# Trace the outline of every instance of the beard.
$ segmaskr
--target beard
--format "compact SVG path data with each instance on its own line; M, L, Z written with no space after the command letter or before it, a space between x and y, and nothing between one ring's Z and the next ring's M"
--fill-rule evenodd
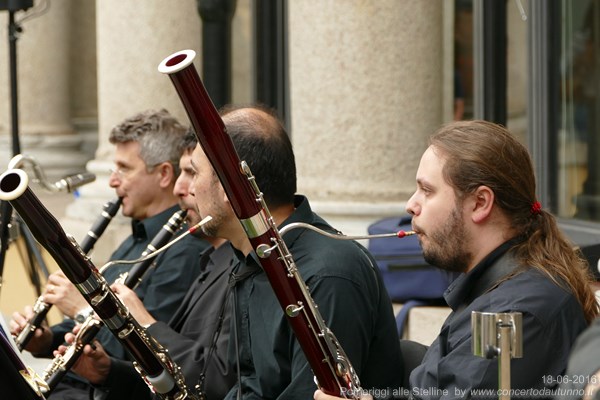
M195 213L191 214L188 210L188 214L186 218L186 222L188 227L191 228L197 224L201 221L201 218ZM197 238L203 238L206 236L203 232L203 228L201 226L201 229L198 229L194 231L191 235Z
M444 270L454 272L465 272L472 258L472 254L464 249L468 240L466 231L462 221L462 212L458 205L443 225L438 229L427 235L429 242L426 246L422 246L424 259L430 264Z
M220 237L219 232L223 224L224 219L224 215L221 213L214 212L209 215L213 218L204 224L201 228L204 235L215 238Z
M218 223L213 216L213 219L205 224L203 225L201 229L203 234L209 237L217 237Z

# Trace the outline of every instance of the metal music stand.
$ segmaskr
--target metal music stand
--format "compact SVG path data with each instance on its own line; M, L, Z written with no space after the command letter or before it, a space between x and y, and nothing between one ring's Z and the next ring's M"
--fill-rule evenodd
M499 394L499 399L504 400L510 400L511 379L510 368L511 358L522 358L522 314L517 312L513 313L490 313L473 311L471 315L472 349L474 355L489 359L498 358L498 374L499 380L498 384Z
M16 214L14 215L12 208L7 201L2 201L0 205L0 288L1 290L4 265L7 251L11 241L22 235L24 239L26 251L28 256L27 264L29 268L29 277L36 290L38 297L41 293L41 284L38 271L41 269L47 278L48 270L35 240L27 227ZM33 7L33 0L0 0L0 10L7 10L9 14L8 33L9 47L10 80L11 102L12 144L13 156L21 153L19 137L17 73L17 63L16 42L22 30L20 26L15 20L15 12Z

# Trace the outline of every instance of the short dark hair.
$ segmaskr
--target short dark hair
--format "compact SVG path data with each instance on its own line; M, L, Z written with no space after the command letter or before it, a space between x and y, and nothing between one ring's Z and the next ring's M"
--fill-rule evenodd
M187 132L183 138L182 142L180 143L179 148L182 154L186 152L186 151L190 152L194 150L198 142L198 139L193 129L191 127Z
M287 204L293 204L296 191L296 171L295 158L291 141L283 125L272 110L262 106L253 106L249 107L230 107L220 111L239 158L247 163L256 179L256 183L263 194L266 202L272 208Z

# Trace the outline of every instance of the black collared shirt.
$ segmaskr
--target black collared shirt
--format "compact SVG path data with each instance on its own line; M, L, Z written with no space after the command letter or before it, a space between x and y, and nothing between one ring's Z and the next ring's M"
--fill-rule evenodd
M235 368L228 364L228 347L230 323L230 308L228 302L228 281L233 255L231 245L227 242L215 249L211 247L203 253L199 263L202 272L191 287L180 306L168 324L159 321L148 327L148 331L168 352L174 362L181 370L189 390L193 393L202 373L206 369L206 377L203 387L207 400L221 400L235 381ZM159 398L150 394L148 388L130 362L112 359L111 370L104 385L94 388L94 399L119 400L127 400L131 399L142 400Z
M364 248L355 242L332 239L306 229L294 229L286 233L283 238L294 259L299 271L328 327L334 332L361 379L363 388L396 388L401 385L402 371L398 337L391 302L372 259ZM242 260L235 270L237 276L243 276L235 286L238 325L239 353L243 399L267 399L304 400L312 398L315 389L314 376L263 270L257 262L255 253L251 253L248 257ZM297 195L295 211L282 226L295 222L304 222L331 230L325 222L312 211L306 198ZM230 362L235 366L236 356L232 339ZM226 399L236 399L237 385L229 393Z
M506 244L491 254L467 274L459 277L452 283L444 295L453 311L442 326L440 334L429 348L421 365L412 372L410 379L412 395L416 398L430 399L471 398L498 398L498 359L485 359L472 354L471 311L498 313L522 312L523 357L511 360L511 388L515 390L511 397L551 397L551 389L556 386L555 378L564 373L570 349L579 333L587 327L582 307L571 293L554 282L546 275L531 267L519 268ZM508 273L517 272L518 267L518 273L497 285L493 284Z

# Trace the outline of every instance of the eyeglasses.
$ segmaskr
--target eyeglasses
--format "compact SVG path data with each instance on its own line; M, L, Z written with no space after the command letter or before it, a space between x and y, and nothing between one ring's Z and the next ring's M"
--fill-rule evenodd
M133 168L124 167L126 168L120 167L122 168L114 168L108 169L112 176L113 172L119 179L127 178L134 170ZM146 172L148 173L152 173L155 168L162 163L156 163L158 164L151 165L146 167Z
M120 179L127 177L127 176L131 171L131 169L127 168L112 168L108 170L110 171L111 175L114 174Z

